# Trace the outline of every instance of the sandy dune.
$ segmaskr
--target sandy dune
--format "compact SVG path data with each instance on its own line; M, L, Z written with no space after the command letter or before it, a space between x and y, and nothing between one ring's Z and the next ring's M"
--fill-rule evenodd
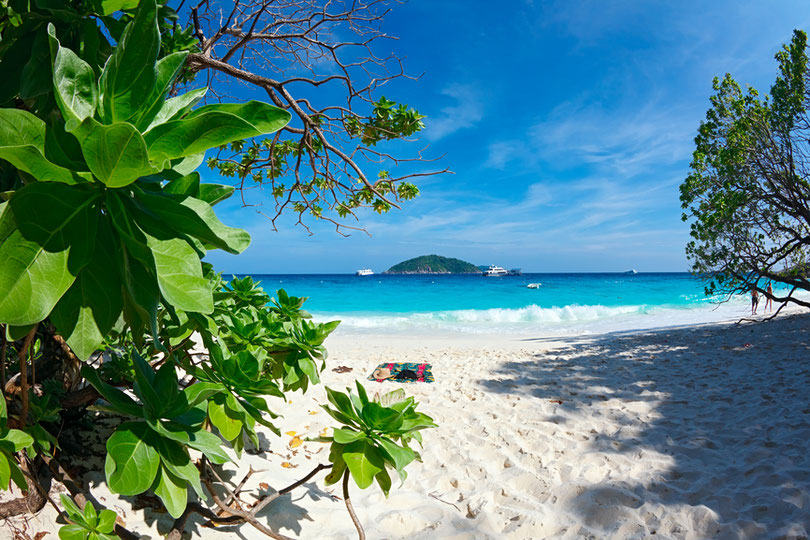
M377 362L392 361L432 362L436 383L405 385L441 427L425 433L424 463L411 465L409 479L386 500L374 486L363 492L354 487L351 495L369 538L450 539L516 538L807 538L810 523L810 315L799 315L756 324L699 326L638 333L624 333L575 338L499 337L400 338L336 336L328 343L331 354L324 383L340 389L369 374ZM275 531L302 538L357 538L336 486L325 488L322 475L271 504L260 514ZM253 476L247 486L257 492L262 481L279 490L325 460L323 445L308 442L295 449L288 447L291 436L266 435L257 455L246 455L233 477L237 482L248 466L267 471ZM129 528L156 540L172 520L154 509L132 510L136 499L115 497L99 482L101 474L89 474L94 496L123 515ZM283 408L282 431L313 436L332 423L316 403L324 398L322 386L277 407ZM47 508L28 522L28 531L53 530L53 511ZM203 538L232 538L233 529L196 529ZM237 529L242 538L266 538L247 525ZM397 384L366 381L371 390L387 391ZM336 365L353 368L345 374L331 371ZM11 524L5 524L0 535L11 538ZM190 520L189 531L202 522Z

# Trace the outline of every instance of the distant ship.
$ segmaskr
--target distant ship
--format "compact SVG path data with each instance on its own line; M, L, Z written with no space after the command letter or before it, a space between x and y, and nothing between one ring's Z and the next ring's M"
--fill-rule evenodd
M365 268L366 269L361 269L356 271L356 275L359 276L366 276L373 275L374 273L371 269Z
M629 275L633 275L638 274L637 270L633 269L630 270L623 273Z
M522 269L518 268L513 268L508 271L508 275L513 276L521 276L522 274Z
M503 268L495 265L490 265L488 269L483 272L483 276L490 277L495 277L504 276L508 275L508 271Z

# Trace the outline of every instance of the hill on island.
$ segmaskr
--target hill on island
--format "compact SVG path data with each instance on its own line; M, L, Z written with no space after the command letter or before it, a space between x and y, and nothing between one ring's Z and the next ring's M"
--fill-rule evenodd
M457 274L480 273L480 270L473 264L455 258L451 258L434 255L426 255L410 259L395 265L390 268L384 273L389 274Z

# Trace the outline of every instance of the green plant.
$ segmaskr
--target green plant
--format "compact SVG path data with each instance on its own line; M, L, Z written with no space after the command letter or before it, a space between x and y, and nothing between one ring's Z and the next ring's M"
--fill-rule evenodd
M416 411L417 404L413 397L406 397L401 390L392 392L370 401L364 387L356 381L357 394L335 391L327 387L328 400L334 407L322 406L330 416L342 424L341 428L335 428L331 437L321 437L315 440L331 443L329 458L334 467L325 480L330 484L335 483L345 474L350 474L359 488L364 489L376 481L387 497L391 486L391 480L387 468L395 469L402 481L408 476L404 468L414 460L422 461L420 455L410 448L409 444L413 439L422 444L421 430L437 426L428 415Z
M147 362L134 354L135 381L133 391L139 401L134 400L120 390L101 381L94 370L84 365L82 372L85 377L111 405L107 410L135 418L119 425L106 443L107 453L105 472L109 486L115 492L124 495L136 495L151 489L160 498L172 516L179 517L186 508L186 491L189 484L201 498L205 497L200 481L200 476L189 455L189 449L198 450L214 463L225 463L231 459L223 450L220 439L201 427L206 417L204 402L215 392L203 384L194 384L180 391L174 364L166 362L156 373Z
M316 323L303 308L304 300L279 290L273 300L249 278L226 280L201 261L210 248L239 253L250 244L248 233L222 224L212 207L233 194L233 187L203 183L196 170L208 149L271 133L288 124L289 112L261 102L196 106L206 93L205 87L174 96L180 85L194 78L187 59L198 50L191 28L178 27L176 12L151 0L54 0L46 2L4 2L0 7L0 66L22 68L0 92L0 322L2 334L1 366L15 369L19 397L3 393L0 400L0 486L12 481L25 490L38 480L19 464L42 458L58 469L59 445L57 423L101 397L107 402L93 407L121 420L106 443L105 478L112 492L130 496L152 491L177 521L191 510L211 514L199 504L188 506L188 497L211 498L219 508L264 532L268 530L234 496L224 502L217 497L218 466L241 454L247 440L258 445L257 423L277 432L268 399L317 384L327 356L323 343L339 322ZM59 531L62 538L106 538L112 536L115 514L105 509L99 516L89 502L82 511L66 497L62 502L72 523ZM396 440L406 454L410 431L385 424L368 433L374 444ZM7 401L12 404L14 429L8 424ZM193 348L198 338L206 345L207 354ZM409 459L393 462L400 474ZM82 376L92 387L75 389ZM413 421L412 407L403 406L403 414ZM22 58L30 47L31 59Z
M70 523L61 527L58 533L60 540L114 540L119 537L114 533L116 513L106 508L98 513L91 502L86 502L82 511L71 498L63 494L60 498Z

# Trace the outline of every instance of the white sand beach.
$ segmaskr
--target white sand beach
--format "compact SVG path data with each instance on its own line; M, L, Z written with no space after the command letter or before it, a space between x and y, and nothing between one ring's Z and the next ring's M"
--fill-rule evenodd
M331 355L323 379L326 385L341 389L366 376L381 362L427 362L432 364L436 383L403 385L440 426L424 433L423 463L411 464L407 481L384 498L376 485L364 491L352 486L352 500L370 539L709 538L807 538L810 528L810 314L801 313L768 322L708 325L577 337L455 336L442 339L336 336L326 342ZM342 502L340 486L324 487L323 474L272 503L259 515L274 531L306 539L349 539L358 537ZM279 439L267 432L258 454L244 456L231 478L237 483L249 466L261 470L247 482L246 493L284 487L325 461L325 445L309 441L290 449L291 434ZM120 513L130 531L157 540L171 526L172 518L151 508L132 510L137 499L109 494L98 471L84 476L99 501ZM314 437L332 422L317 404L325 402L322 385L282 406L281 431ZM55 530L53 510L47 507L26 523L27 534ZM186 526L205 539L233 538L234 528L198 528L203 519L195 515ZM397 383L364 381L371 392L397 388ZM23 519L0 525L0 536L10 538ZM267 538L247 525L240 526L238 538ZM352 369L342 374L332 370L340 365Z

